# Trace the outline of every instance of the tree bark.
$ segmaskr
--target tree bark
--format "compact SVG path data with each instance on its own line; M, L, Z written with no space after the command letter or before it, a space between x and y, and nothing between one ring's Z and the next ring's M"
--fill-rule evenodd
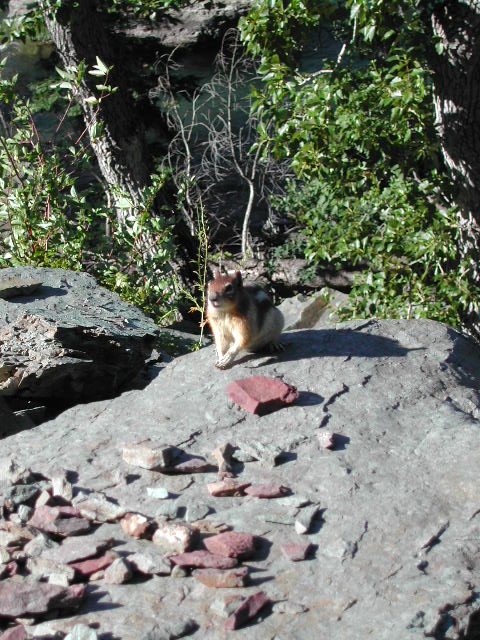
M457 193L456 198L459 210L460 254L467 266L466 276L475 286L480 286L480 2L476 0L453 0L448 2L437 3L430 16L433 32L443 46L442 53L432 53L429 61L433 75L434 95L437 122L444 158L453 178ZM480 325L478 305L472 302L468 310L466 320L474 335L480 338Z
M135 107L132 99L125 89L120 69L115 64L117 58L111 38L103 23L97 0L83 0L75 7L67 0L59 10L52 10L49 0L41 0L42 10L47 28L65 67L73 66L77 68L84 59L89 69L96 64L96 55L108 66L115 66L108 79L110 85L119 88L116 92L106 97L98 106L87 101L90 96L99 94L95 87L99 82L99 78L86 74L79 87L77 98L82 108L86 127L90 136L91 145L96 157L112 203L116 202L121 193L126 194L136 207L140 205L142 188L147 184L149 176L148 155L146 148L144 129L139 119L135 117ZM98 137L92 136L92 129L96 119L102 123L103 129Z

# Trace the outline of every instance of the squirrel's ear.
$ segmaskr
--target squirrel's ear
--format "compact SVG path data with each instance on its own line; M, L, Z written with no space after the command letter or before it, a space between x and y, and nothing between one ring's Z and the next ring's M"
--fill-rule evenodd
M242 282L242 278L240 270L235 273L235 280L237 284L238 287L241 288L243 283Z
M216 268L213 272L213 279L216 280L220 278L220 271L217 269Z

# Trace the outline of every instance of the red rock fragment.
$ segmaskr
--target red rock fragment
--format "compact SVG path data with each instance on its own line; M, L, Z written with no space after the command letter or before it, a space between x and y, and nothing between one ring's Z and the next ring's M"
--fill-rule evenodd
M80 514L79 510L70 506L58 506L52 507L44 505L37 508L28 522L28 525L45 532L53 533L64 536L75 535L79 535L88 532L91 526L90 522L84 518L78 517Z
M237 561L235 558L231 558L211 553L205 550L199 550L195 551L189 552L170 557L171 562L178 566L185 568L204 568L231 569L237 565Z
M88 577L97 572L108 567L119 557L117 553L113 551L108 551L100 557L71 563L70 566L83 577Z
M218 467L212 464L200 456L193 456L185 454L179 458L178 463L166 469L169 473L179 474L200 473L217 471Z
M258 498L269 499L275 498L283 496L289 492L288 488L284 487L284 486L271 483L272 484L264 484L252 485L245 490L245 493L248 495L253 496Z
M120 524L125 534L135 539L138 539L148 537L152 527L152 523L144 516L138 513L132 513L130 512L125 515L120 522Z
M261 415L275 411L296 401L299 396L298 390L294 387L285 383L279 379L260 376L254 376L252 377L235 381L227 387L227 393L232 401L251 413Z
M27 636L26 631L23 625L19 625L9 629L0 635L0 640L26 640Z
M227 531L211 537L205 538L203 542L207 550L215 554L231 558L247 558L253 555L255 551L255 536L244 533Z
M295 562L305 560L305 559L312 548L312 544L307 541L297 541L299 542L286 543L281 545L281 549L287 559Z
M245 624L257 615L263 607L264 607L271 601L262 590L246 599L235 612L226 620L224 627L227 630L233 630L237 629Z
M197 569L192 573L193 577L206 586L210 588L235 588L245 586L248 576L248 567L239 567L227 570L209 569Z
M328 431L323 430L319 432L318 431L317 436L320 446L325 449L334 449L335 441L334 434Z
M229 478L226 478L221 481L207 484L207 490L213 497L236 496L244 495L246 488L250 486L250 482L243 482Z

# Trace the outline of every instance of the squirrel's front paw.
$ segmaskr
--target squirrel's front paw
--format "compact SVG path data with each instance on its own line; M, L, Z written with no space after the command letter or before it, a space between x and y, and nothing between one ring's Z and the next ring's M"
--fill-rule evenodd
M233 358L229 355L225 355L220 359L216 362L215 366L220 369L224 369L228 367Z

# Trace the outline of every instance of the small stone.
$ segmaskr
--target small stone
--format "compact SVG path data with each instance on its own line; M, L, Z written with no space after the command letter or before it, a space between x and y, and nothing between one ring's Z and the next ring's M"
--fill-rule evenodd
M66 564L60 564L48 559L40 557L28 558L26 562L26 567L29 572L40 579L48 578L53 574L60 574L66 577L68 582L72 582L74 578L75 574L74 568Z
M321 448L326 449L330 449L328 450L334 449L335 445L335 435L330 432L323 429L317 433L318 442Z
M45 505L49 505L52 501L52 497L51 493L47 490L42 490L35 502L35 509Z
M171 572L171 564L169 560L162 555L149 552L138 552L128 557L128 561L133 569L145 575L169 575Z
M264 415L289 405L296 401L299 397L299 393L296 388L283 382L280 379L261 376L254 376L244 379L235 381L227 387L227 393L232 401L251 413L259 415Z
M250 482L244 482L228 478L222 480L217 482L207 484L207 490L213 497L236 496L244 495L246 488L250 486Z
M210 507L203 503L197 503L188 506L186 510L185 517L186 522L194 522L200 520L204 518L208 515L210 511Z
M190 549L197 538L197 531L187 524L174 523L172 524L165 524L156 530L152 538L152 542L156 545L166 554L181 554Z
M232 455L234 451L234 447L228 442L213 450L212 453L213 458L215 459L218 465L218 469L219 473L230 472L232 471L231 463Z
M63 536L81 535L89 531L91 527L90 521L76 516L80 513L73 507L52 507L45 505L35 509L32 518L27 522L30 526L45 532L52 533Z
M301 535L308 533L311 527L313 519L314 519L319 509L319 505L312 505L303 509L302 509L296 517L295 524L295 529L298 534Z
M272 484L258 484L252 485L244 490L246 494L252 496L259 498L266 499L278 498L283 496L290 491L287 487L281 485L270 483Z
M100 494L94 494L96 495L91 495L85 500L75 503L82 516L92 521L103 523L106 522L115 522L121 519L126 514L126 510L111 500Z
M247 463L252 462L257 460L257 458L253 455L241 449L237 448L234 453L232 457L232 458L238 462L243 463Z
M300 541L298 542L285 543L281 545L281 549L286 558L294 562L305 560L312 548L312 544L309 542Z
M164 487L147 487L147 495L152 498L157 499L167 499L169 495L169 494L168 490Z
M85 624L78 624L73 627L71 632L65 636L64 640L97 640L98 636L95 630Z
M286 496L278 499L276 503L278 505L288 506L289 507L300 508L311 504L311 500L307 497L296 494L291 494L293 495Z
M214 600L210 608L210 609L214 614L224 618L227 618L234 613L245 600L246 598L240 595L230 595L224 598L218 598Z
M192 619L188 618L179 620L177 619L167 622L165 621L160 624L155 625L144 635L142 635L142 640L175 640L190 635L196 630L198 629L198 624Z
M192 523L192 527L196 529L200 534L216 534L224 532L230 530L230 526L224 523L219 522L215 522L208 520L200 520Z
M241 450L251 456L256 460L259 460L264 466L271 467L275 467L285 454L284 450L283 450L272 442L266 443L262 443L256 440L250 440L246 441L242 440L237 442ZM234 454L237 455L238 451Z
M162 469L171 465L174 458L174 448L168 445L149 443L131 444L127 444L123 446L122 455L125 462L131 465L146 469Z
M104 579L105 583L110 584L123 584L127 582L132 576L132 572L128 562L125 558L117 558L105 571Z
M174 564L184 568L206 568L229 569L234 567L238 564L236 558L231 558L214 554L204 550L198 550L196 551L188 552L174 556L171 556L170 559Z
M239 567L228 570L208 569L200 569L194 570L192 574L194 578L209 588L231 588L244 587L248 578L248 567Z
M120 524L125 534L135 539L144 538L148 536L152 528L152 522L150 521L144 516L138 513L127 513L120 522Z
M28 557L35 557L39 556L48 549L54 549L59 547L59 544L51 539L43 533L40 533L36 536L24 546L24 550Z
M81 576L88 577L93 574L108 567L119 557L117 553L113 551L108 551L100 557L69 563Z
M170 473L180 474L201 473L217 471L217 467L200 456L195 456L187 454L183 454L178 460L175 465L168 468L167 471Z
M226 620L224 627L227 630L234 630L239 628L255 617L266 605L270 603L270 600L264 592L260 591L253 595L249 596L231 616Z
M63 474L56 475L51 478L52 484L52 495L61 497L68 501L71 501L73 497L73 487L71 483L67 480L66 472L62 473Z
M69 579L68 578L65 574L53 573L49 575L48 579L48 583L60 586L67 587L70 583Z
M203 542L207 550L214 554L234 558L250 558L255 552L255 536L244 533L228 531L211 537L205 538Z
M156 513L156 517L167 520L172 520L178 517L179 505L174 502L169 502L162 505L157 509Z
M61 545L54 543L46 546L42 552L42 557L48 559L53 560L58 563L65 564L87 559L96 556L111 546L113 541L109 538L95 539L90 536L75 538L68 538L62 541Z
M7 630L0 635L0 640L26 640L27 638L25 627L22 625L18 625Z
M17 512L21 522L25 523L26 522L30 519L33 513L33 508L26 505L21 504L18 508Z
M180 566L176 565L175 565L171 571L171 577L176 578L184 578L188 576L188 571Z

